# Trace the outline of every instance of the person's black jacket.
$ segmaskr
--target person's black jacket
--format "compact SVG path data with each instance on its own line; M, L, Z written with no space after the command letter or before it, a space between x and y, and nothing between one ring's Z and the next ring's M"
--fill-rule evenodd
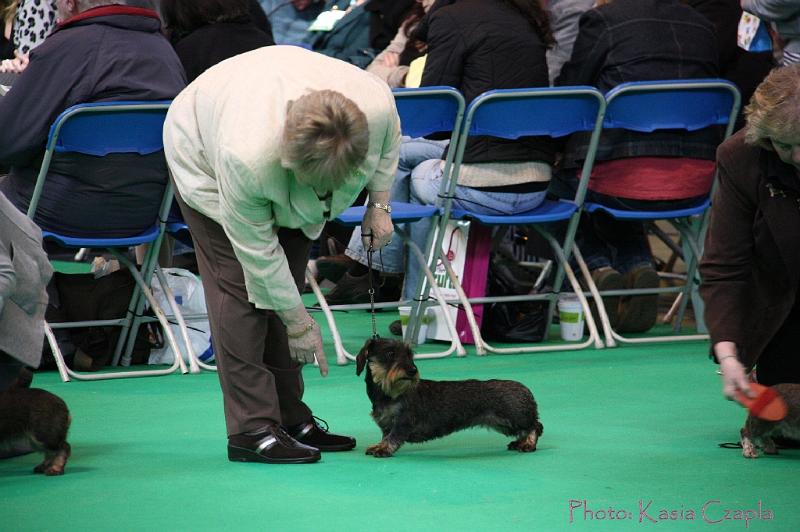
M228 22L220 22L203 26L174 42L175 51L184 67L188 82L192 81L210 67L226 59L261 47L275 44L273 38L258 27L247 16L240 20Z
M538 33L520 12L502 0L458 0L438 3L431 9L421 36L429 45L421 86L445 85L460 89L468 103L484 92L494 89L545 87L549 84L545 52L547 47ZM490 137L474 137L469 140L464 156L465 163L538 160L552 164L554 152L553 144L549 138L529 137L512 141Z
M13 89L0 99L0 163L11 166L10 175L0 183L0 190L21 210L27 209L38 173L50 127L58 115L68 107L79 103L129 100L148 101L173 99L185 86L183 68L169 43L162 34L159 14L147 9L115 5L109 5L88 10L64 22L40 45L31 51L30 63L14 83ZM127 235L147 229L155 218L167 179L167 167L162 151L150 155L122 154L99 157L71 154L55 154L34 220L41 228L75 235L116 236Z
M719 76L717 39L713 26L708 20L693 9L677 0L616 0L606 5L586 11L580 18L578 35L569 61L564 65L555 83L560 86L577 85L592 85L605 92L625 82L697 78L715 78ZM717 145L721 139L716 128L690 133L666 130L650 134L641 134L618 130L605 132L601 138L597 156L597 161L640 156L689 157L714 160ZM576 134L571 137L567 147L565 161L568 166L574 166L585 157L589 134Z

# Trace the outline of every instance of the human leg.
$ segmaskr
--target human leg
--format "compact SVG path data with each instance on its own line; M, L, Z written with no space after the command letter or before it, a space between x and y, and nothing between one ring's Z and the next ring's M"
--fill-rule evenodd
M785 321L759 358L757 364L757 379L759 383L769 386L780 383L800 383L800 359L797 355L797 347L800 343L800 304L796 303L794 307Z
M618 274L610 274L614 285L604 289L646 289L659 287L660 279L654 267L645 226L642 222L620 220L600 211L585 216L591 220L591 228L582 237L595 242L588 247L602 243L608 251L611 261L610 268ZM656 322L658 310L658 294L617 298L604 302L613 328L623 333L644 332L650 329ZM596 194L590 191L588 199L619 209L640 209L641 205L631 205L623 198L612 198ZM596 269L592 276L602 277L603 273ZM616 319L612 319L612 307L617 313ZM581 239L578 245L583 246Z
M281 412L282 423L288 433L300 443L309 445L322 451L345 451L355 447L356 443L354 438L331 433L319 426L312 415L310 408L302 400L305 385L302 376L302 365L290 357L286 329L275 312L268 311L268 331L263 358L265 366L273 374ZM296 287L300 290L305 282L305 270L311 242L301 230L282 228L278 232L279 242L284 250Z
M218 373L223 394L226 423L229 435L256 430L268 424L281 423L280 410L274 376L263 364L263 354L266 344L268 321L267 311L258 309L248 300L242 269L221 226L183 203L179 200L184 217L190 228L195 245L199 271L204 287Z
M483 214L515 214L532 210L539 206L545 199L546 191L523 193L488 191L477 188L456 185L452 204L453 208L467 210ZM416 167L411 174L411 203L431 205L436 203L439 197L443 176L443 168L440 160L426 160ZM409 299L417 296L415 292L421 272L421 268L417 261L408 260L404 296ZM424 219L412 224L409 232L410 237L420 248L424 247L431 225L430 219Z
M204 288L218 374L223 394L224 411L228 437L228 460L274 463L307 463L319 460L319 450L294 441L281 427L282 418L277 385L285 379L275 375L265 364L263 358L270 326L267 311L258 309L248 300L242 269L221 226L188 206L182 200L177 198L183 214L193 236L199 269Z

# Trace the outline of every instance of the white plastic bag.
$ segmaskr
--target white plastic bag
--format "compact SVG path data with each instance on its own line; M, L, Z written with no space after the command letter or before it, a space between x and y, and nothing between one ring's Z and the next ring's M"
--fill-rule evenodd
M166 268L162 270L184 318L191 315L207 315L203 286L199 278L188 270L177 268ZM207 363L213 361L214 356L211 341L210 327L207 317L199 320L186 320L188 334L193 350L200 360ZM171 324L172 331L187 364L189 364L188 355L182 335L169 303L155 275L151 283L154 298L161 306ZM149 364L173 364L175 354L168 344L162 348L152 350L149 359Z

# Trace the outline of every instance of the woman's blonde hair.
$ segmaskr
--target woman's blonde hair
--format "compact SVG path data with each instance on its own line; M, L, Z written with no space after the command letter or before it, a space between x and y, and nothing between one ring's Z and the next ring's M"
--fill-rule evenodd
M369 144L369 131L366 116L353 101L338 92L330 90L312 91L289 104L283 136L281 154L283 165L295 171L308 185L319 185L321 189L334 190L340 187L365 159Z
M11 0L10 2L7 0L3 1L4 6L0 12L0 16L5 23L7 23L12 20L15 16L18 8L18 0Z
M795 138L800 134L800 64L773 69L757 88L744 111L746 121L745 142L752 145L757 145L771 150L770 137L777 137L786 139Z

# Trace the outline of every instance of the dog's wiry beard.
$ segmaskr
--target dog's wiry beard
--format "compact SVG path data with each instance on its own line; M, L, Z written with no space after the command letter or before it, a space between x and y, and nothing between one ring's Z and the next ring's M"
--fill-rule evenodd
M418 378L411 378L401 369L394 367L387 371L385 367L378 363L370 361L369 364L373 382L380 387L384 394L394 399L404 394L416 385Z

